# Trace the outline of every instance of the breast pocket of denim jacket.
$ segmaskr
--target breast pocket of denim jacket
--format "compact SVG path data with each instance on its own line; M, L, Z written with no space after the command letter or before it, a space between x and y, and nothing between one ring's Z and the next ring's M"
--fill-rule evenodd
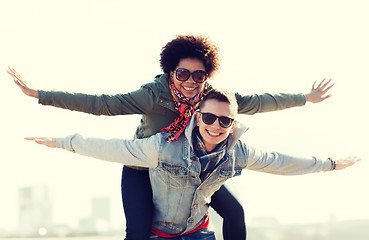
M240 176L242 172L242 169L220 169L219 174L221 178L226 179L231 178L236 176Z
M188 183L188 169L182 166L175 165L171 165L166 163L162 163L160 168L161 168L163 175L163 179L169 186L178 188L186 186Z

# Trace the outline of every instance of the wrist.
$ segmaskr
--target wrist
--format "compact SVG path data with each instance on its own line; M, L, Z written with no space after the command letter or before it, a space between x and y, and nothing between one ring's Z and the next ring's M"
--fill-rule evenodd
M38 90L32 90L30 94L30 96L38 99L39 98L39 94Z
M332 171L336 169L336 163L333 159L332 161L332 158L329 157L328 160L330 160L332 165L331 169Z
M311 98L310 94L305 94L306 102L311 102Z

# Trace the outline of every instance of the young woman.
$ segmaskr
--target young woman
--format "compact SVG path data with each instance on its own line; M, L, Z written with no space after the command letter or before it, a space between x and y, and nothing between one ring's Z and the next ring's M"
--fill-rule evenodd
M110 95L86 95L88 94L37 90L29 88L20 75L14 69L9 68L8 72L13 78L15 82L26 95L37 98L40 104L53 106L98 115L111 115L142 114L142 120L135 133L135 138L144 138L154 135L160 131L169 132L167 142L173 142L181 135L195 109L204 96L212 87L207 80L213 77L219 68L219 55L217 46L207 38L203 36L185 35L179 35L164 46L161 52L160 64L164 73L156 76L152 82L144 85L136 91L124 94ZM126 219L126 239L149 239L151 228L153 208L151 188L147 169L136 167L124 166L121 185L123 205ZM307 101L314 102L320 102L329 97L326 93L334 85L324 79L317 87L313 86L311 91L307 94L267 94L246 96L235 94L238 104L238 113L250 114L280 110L297 106L303 106ZM223 218L223 231L224 239L246 239L246 230L243 209L241 205L223 185L212 197L210 206Z

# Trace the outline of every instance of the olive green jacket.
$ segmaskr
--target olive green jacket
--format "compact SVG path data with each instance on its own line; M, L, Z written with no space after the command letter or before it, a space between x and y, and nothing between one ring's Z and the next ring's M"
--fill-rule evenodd
M168 74L163 74L155 77L153 81L144 85L138 90L124 94L108 95L91 95L79 93L72 93L57 91L45 91L39 90L39 103L45 105L51 105L56 107L98 115L115 115L142 114L141 122L136 131L134 138L145 138L157 133L164 127L168 126L179 114L175 107L168 84L169 79ZM267 94L243 96L237 93L235 94L238 104L238 113L245 114L250 114L280 110L297 106L303 106L306 102L306 98L304 94L274 94L276 95ZM213 88L207 81L207 91Z

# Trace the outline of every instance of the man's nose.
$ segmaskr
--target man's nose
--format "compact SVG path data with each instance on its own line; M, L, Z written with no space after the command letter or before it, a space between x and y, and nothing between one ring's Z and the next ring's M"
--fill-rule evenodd
M218 118L213 122L215 123L211 124L213 126L217 128L220 128L221 127L219 122L219 118Z

